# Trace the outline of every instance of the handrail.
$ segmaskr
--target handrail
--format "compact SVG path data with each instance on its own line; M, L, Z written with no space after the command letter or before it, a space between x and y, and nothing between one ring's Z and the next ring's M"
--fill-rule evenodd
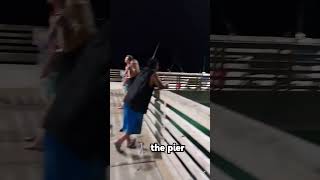
M43 26L39 26L25 25L14 25L4 24L0 24L0 30L11 30L18 31L16 30L23 31L31 31L35 28L44 28Z
M209 107L199 104L169 91L156 91L150 102L148 111L145 117L145 121L155 136L159 138L159 143L172 145L174 143L185 145L185 152L177 152L169 154L164 154L169 158L166 158L174 164L178 163L177 168L185 168L184 172L191 172L183 176L182 179L187 179L191 177L195 177L198 179L210 179L210 159L208 155L210 152L210 139L209 135L200 130L198 127L190 123L190 119L195 121L207 130L210 130L210 111ZM201 147L197 146L194 142L199 143ZM180 131L179 127L184 131L185 132ZM184 116L180 114L184 114Z
M39 51L33 43L34 36L33 31L35 28L39 28L41 27L34 26L18 25L14 25L0 24L0 64L37 64L37 54Z
M297 38L278 37L257 36L239 36L219 35L210 35L210 40L211 42L216 41L222 41L227 42L225 41L234 42L243 42L262 43L273 43L277 44L281 43L290 44L294 44L299 43L313 45L320 45L320 39L304 38L306 39L300 40L295 39Z
M306 39L304 41L298 41L293 38L269 37L230 36L221 36L211 35L210 61L210 65L213 72L213 90L265 90L269 91L286 90L320 90L319 82L320 74L320 39ZM221 64L222 68L217 66Z
M190 73L170 72L159 72L157 73L163 82L169 84L169 89L182 90L209 90L210 88L210 74L206 73ZM119 82L122 80L121 73L124 70L116 69L111 69L110 72L110 80L114 82Z

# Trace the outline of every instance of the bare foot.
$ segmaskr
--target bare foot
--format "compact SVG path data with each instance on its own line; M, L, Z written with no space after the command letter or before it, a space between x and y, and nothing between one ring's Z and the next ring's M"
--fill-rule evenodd
M34 135L33 137L28 137L24 138L24 141L30 142L35 140L35 139Z
M43 147L39 145L33 144L32 145L26 146L24 148L25 150L38 151L42 152L43 151Z
M134 149L136 148L136 139L133 139L129 144L128 142L127 148Z
M121 144L120 144L116 142L114 144L116 148L116 149L119 153L123 153L123 151L121 149Z

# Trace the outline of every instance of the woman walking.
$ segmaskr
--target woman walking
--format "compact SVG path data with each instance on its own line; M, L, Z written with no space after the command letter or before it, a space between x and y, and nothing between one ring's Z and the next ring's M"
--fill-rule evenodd
M43 83L45 91L47 103L48 103L48 108L52 102L55 96L56 86L56 79L58 75L57 62L59 57L58 55L61 50L63 46L63 42L61 38L62 36L62 26L60 22L61 20L61 13L64 5L62 0L47 0L48 4L50 5L52 10L50 14L49 21L49 26L47 43L47 52L48 56L46 58L40 77ZM30 150L36 150L40 151L43 149L42 142L44 132L41 128L38 133L35 137L28 137L24 139L27 141L32 141L32 143L24 148Z
M109 48L109 25L106 24L84 50L80 57L77 60L77 64L64 83L57 91L56 97L45 119L44 126L45 130L44 143L44 180L106 180L106 167L109 163L108 158L106 119L108 119L107 108L107 93L105 92L107 81L105 77L107 73L110 57Z
M48 0L49 5L53 6L49 22L50 25L48 35L48 47L49 55L48 60L44 66L41 75L40 79L47 79L48 91L50 95L50 100L49 104L51 104L58 88L60 88L75 66L77 62L76 61L83 49L96 32L90 3L89 1L73 0ZM25 149L32 150L42 150L42 141L44 133L42 129L37 136L33 138L26 138L26 141L34 141L31 145L25 147Z

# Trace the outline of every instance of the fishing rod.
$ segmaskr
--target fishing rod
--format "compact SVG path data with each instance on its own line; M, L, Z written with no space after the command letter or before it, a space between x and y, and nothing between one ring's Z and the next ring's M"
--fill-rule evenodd
M158 43L153 54L152 59L154 59L159 48L160 44L160 42L158 42Z

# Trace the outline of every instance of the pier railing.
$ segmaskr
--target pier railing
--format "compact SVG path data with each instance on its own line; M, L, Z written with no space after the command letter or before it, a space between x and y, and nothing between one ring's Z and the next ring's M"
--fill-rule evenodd
M175 143L178 145L185 145L185 152L173 152L169 154L163 152L163 157L177 179L210 179L210 112L210 108L183 97L172 92L163 90L164 91L156 91L150 102L148 111L145 116L145 121L151 131L155 136L159 144L167 146Z
M294 38L268 37L225 36L213 35L210 40L211 60L211 67L213 71L213 82L218 83L213 85L213 89L232 90L320 90L320 39L309 39L297 40ZM223 78L222 79L221 74L225 74ZM223 81L223 87L220 86ZM216 85L220 82L220 85Z
M37 47L33 43L34 35L34 31L37 27L32 26L20 25L12 25L0 24L0 64L37 64L37 55L38 51Z
M121 75L122 70L120 69L110 69L110 81L113 82L121 82L122 80L122 73Z
M210 74L206 73L190 73L170 72L158 72L158 74L162 81L169 84L169 89L176 90L209 90L210 88ZM116 82L120 82L122 78L122 73L123 71L119 69L111 69L110 72L110 81Z

